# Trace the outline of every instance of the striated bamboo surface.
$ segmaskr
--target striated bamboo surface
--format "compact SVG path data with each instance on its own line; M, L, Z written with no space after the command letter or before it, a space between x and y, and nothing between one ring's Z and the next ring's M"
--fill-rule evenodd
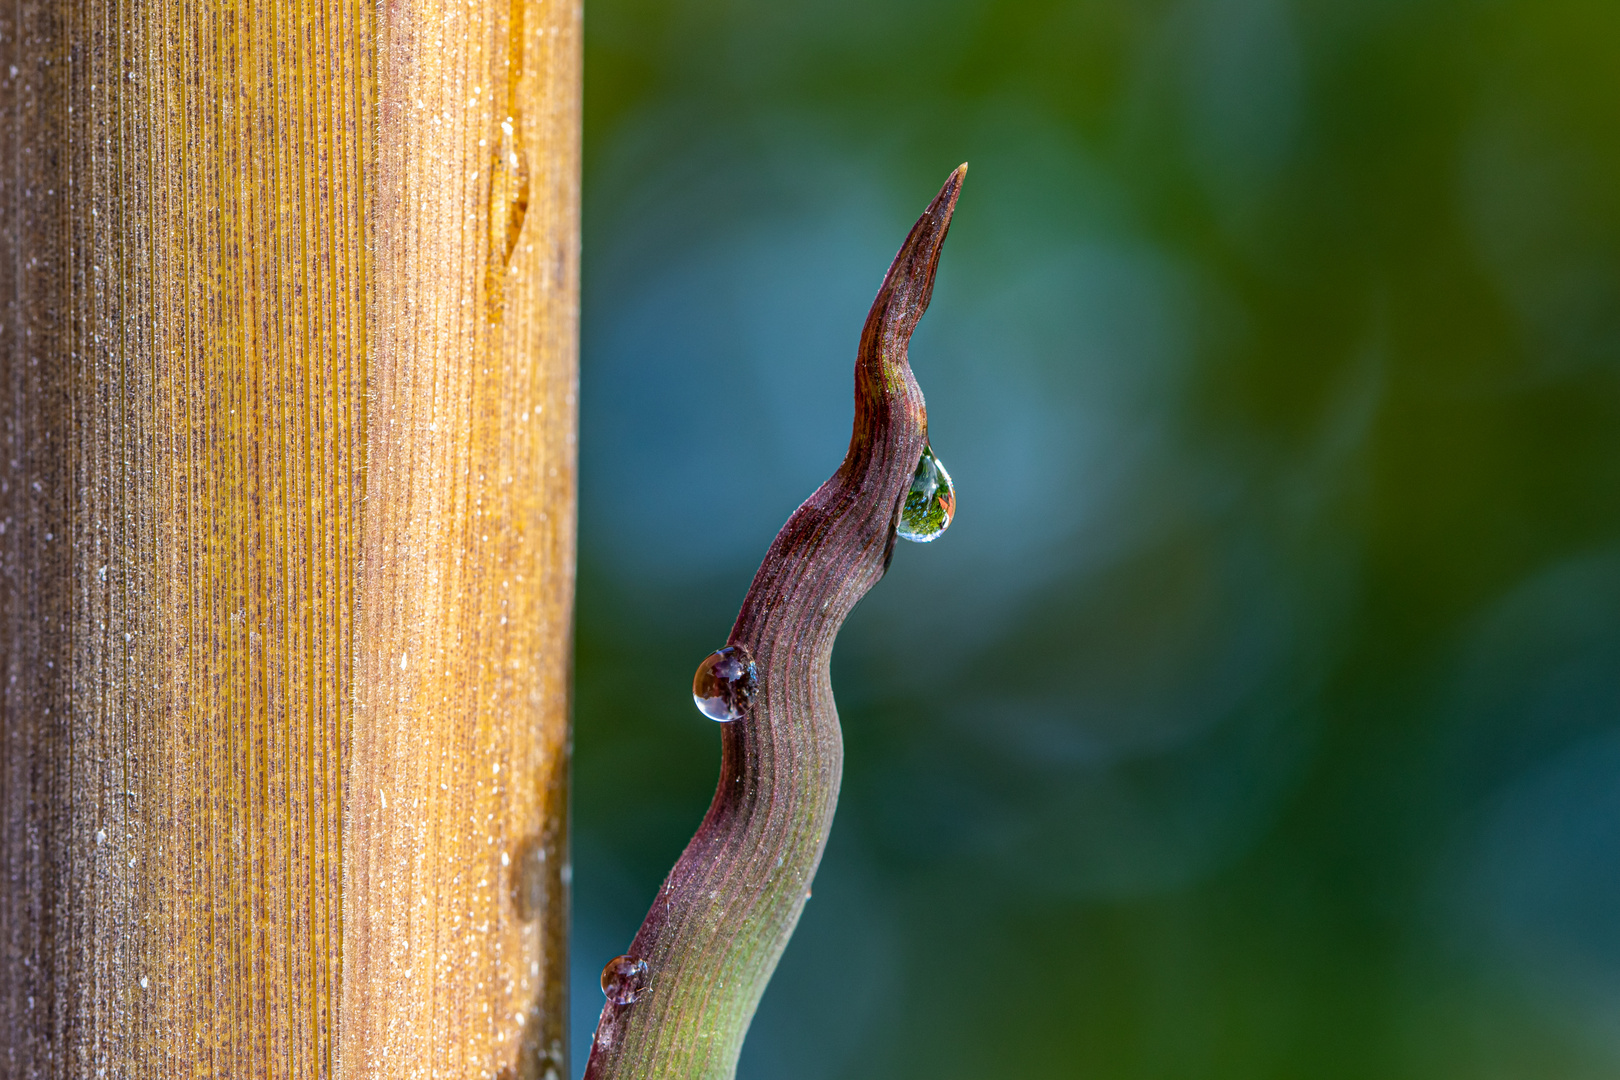
M568 627L572 582L579 12L575 6L487 0L450 6L75 0L0 8L0 852L0 1077L544 1075L562 1031Z
M574 354L577 283L579 9L572 1L503 7L460 0L421 0L384 9L380 107L376 340L360 633L360 689L350 788L344 1071L352 1077L566 1078L566 729L574 524Z

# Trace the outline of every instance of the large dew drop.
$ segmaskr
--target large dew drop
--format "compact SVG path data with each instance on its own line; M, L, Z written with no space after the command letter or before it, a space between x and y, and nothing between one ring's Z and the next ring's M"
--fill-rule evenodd
M621 955L608 963L603 970L601 977L601 987L607 998L616 1005L627 1005L632 1003L646 990L649 980L649 966L645 960L633 958L627 955Z
M693 684L694 702L704 715L718 722L730 722L742 717L751 703L758 684L758 669L745 645L730 645L710 654L697 669Z
M954 489L947 471L929 446L925 446L911 485L902 507L896 535L911 541L925 543L937 539L948 527L954 515L956 504Z

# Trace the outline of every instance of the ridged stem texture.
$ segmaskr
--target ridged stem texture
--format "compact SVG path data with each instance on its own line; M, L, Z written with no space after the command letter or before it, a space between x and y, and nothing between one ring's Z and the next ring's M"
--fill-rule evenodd
M566 1080L567 733L574 528L580 6L574 0L395 0L379 6L377 197L369 452L358 611L355 718L346 805L342 1073L353 1080L487 1077L493 1080Z
M927 441L925 401L908 365L906 346L931 296L937 264L966 167L956 169L911 231L882 284L863 330L855 371L855 418L850 448L840 469L793 513L770 547L743 604L727 644L743 646L757 663L758 687L740 719L723 725L720 781L706 816L659 892L627 955L630 963L645 962L645 986L625 1002L610 997L603 1007L586 1071L586 1080L723 1080L732 1076L750 1020L802 911L831 826L841 777L842 740L828 671L835 635L859 599L883 576L892 553L898 515Z
M572 567L580 14L578 0L20 0L0 8L0 1079L564 1077L567 733Z

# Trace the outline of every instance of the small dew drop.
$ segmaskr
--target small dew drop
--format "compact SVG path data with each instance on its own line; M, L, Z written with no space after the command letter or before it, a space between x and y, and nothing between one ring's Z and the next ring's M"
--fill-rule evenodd
M647 961L622 955L609 962L603 970L601 977L601 987L608 1000L617 1005L630 1005L643 994L649 983L649 969Z
M741 718L750 706L758 686L757 666L746 646L740 644L727 646L711 654L700 665L693 680L693 696L698 709L707 717L718 722L729 722Z
M954 488L947 471L929 446L925 447L902 507L896 535L911 541L925 543L937 539L951 523L956 507Z

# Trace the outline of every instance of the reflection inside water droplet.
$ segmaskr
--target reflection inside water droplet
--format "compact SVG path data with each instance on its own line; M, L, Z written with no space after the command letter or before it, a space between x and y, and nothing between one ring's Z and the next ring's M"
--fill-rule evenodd
M645 960L633 958L627 955L621 955L608 963L603 970L601 977L601 987L608 1000L617 1005L627 1005L637 1000L646 989L649 981L649 966Z
M693 696L698 709L708 718L721 722L733 721L744 715L752 700L758 684L757 668L746 646L738 645L727 646L709 655L700 665L694 677Z
M911 541L925 543L938 538L950 524L956 508L954 489L947 470L926 444L902 508L896 535Z

